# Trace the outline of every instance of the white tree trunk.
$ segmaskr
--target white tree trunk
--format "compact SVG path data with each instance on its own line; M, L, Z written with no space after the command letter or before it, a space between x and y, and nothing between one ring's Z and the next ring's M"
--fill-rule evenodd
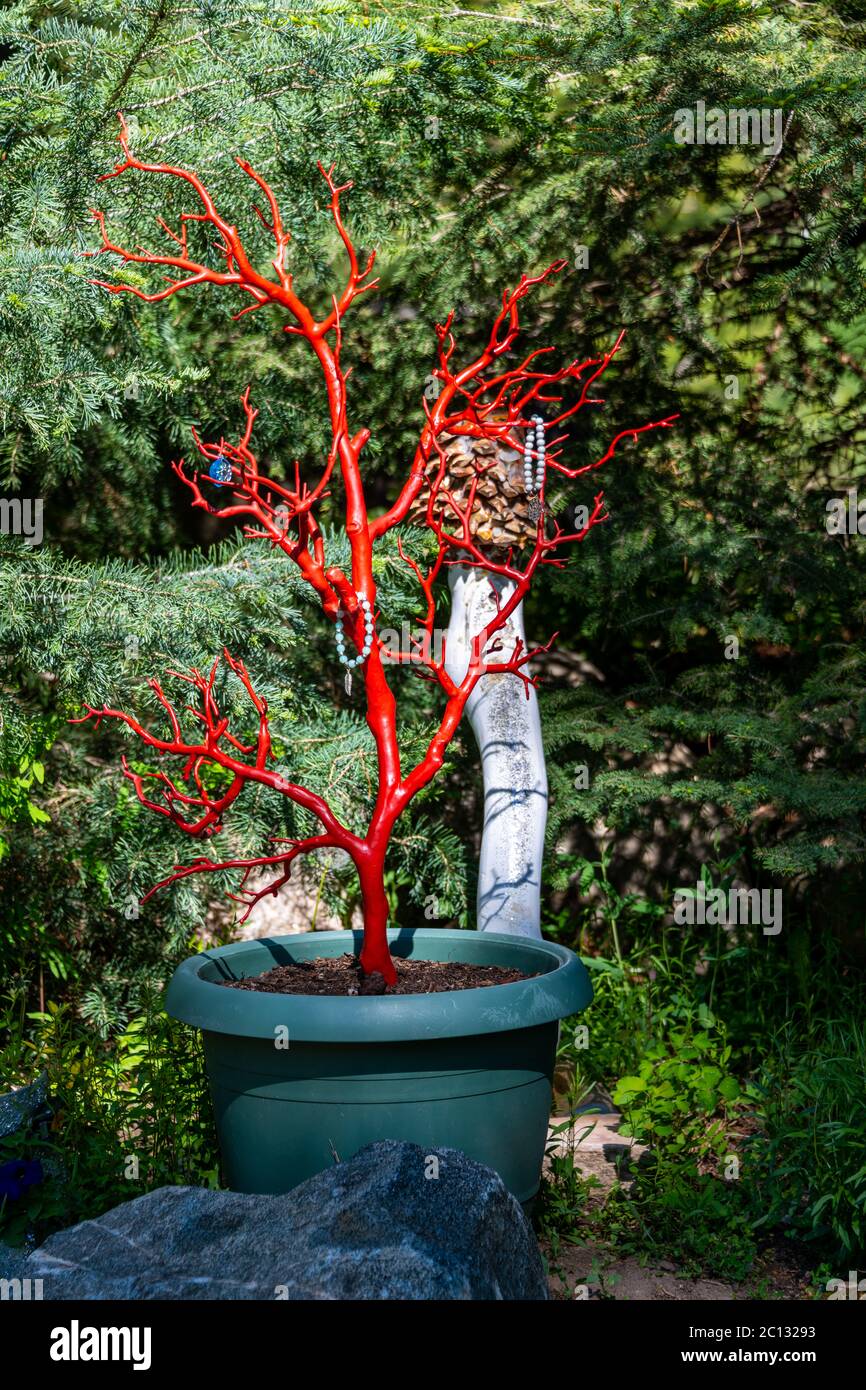
M484 790L484 818L478 882L477 929L540 937L541 874L548 801L548 791L537 699L533 689L527 697L525 684L514 674L493 674L481 678L467 703L467 713L481 752ZM450 566L448 572L452 595L452 614L447 635L446 666L453 679L460 681L468 668L470 642L497 610L491 586L496 585L503 603L514 590L510 582L471 567ZM517 637L525 641L522 603L497 635L503 656L510 655Z

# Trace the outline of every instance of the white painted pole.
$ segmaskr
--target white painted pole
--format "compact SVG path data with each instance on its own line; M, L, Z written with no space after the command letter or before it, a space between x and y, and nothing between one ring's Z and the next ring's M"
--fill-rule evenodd
M482 676L467 704L467 713L481 752L484 790L484 814L477 901L477 929L540 937L540 888L548 799L548 790L537 698L532 688L527 699L525 684L514 674ZM446 666L453 679L460 681L467 671L471 641L497 611L492 586L496 585L503 603L514 589L510 582L472 567L450 566L448 572L452 595L452 612L447 636ZM500 640L502 655L510 654L518 637L525 643L522 603L492 641Z

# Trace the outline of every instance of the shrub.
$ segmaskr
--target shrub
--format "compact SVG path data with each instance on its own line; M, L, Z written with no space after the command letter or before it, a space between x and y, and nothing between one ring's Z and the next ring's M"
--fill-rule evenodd
M218 1185L215 1131L198 1035L172 1021L154 1005L106 1043L67 1006L48 1005L45 1013L16 1017L10 1010L2 1021L9 1040L0 1057L3 1076L27 1082L36 1074L45 1072L51 1114L44 1122L0 1140L0 1167L16 1162L40 1165L42 1178L16 1196L0 1197L0 1236L12 1244L40 1242L51 1230L96 1216L116 1204L165 1184Z

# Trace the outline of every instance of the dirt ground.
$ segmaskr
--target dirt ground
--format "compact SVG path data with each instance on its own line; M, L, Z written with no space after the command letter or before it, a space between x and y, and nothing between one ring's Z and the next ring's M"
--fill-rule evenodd
M783 1243L766 1251L747 1281L739 1284L713 1279L692 1277L669 1261L643 1263L635 1256L619 1257L615 1251L598 1244L561 1245L555 1261L549 1247L542 1242L542 1251L551 1269L549 1280L550 1296L556 1300L687 1301L739 1301L757 1297L793 1301L804 1300L810 1297L806 1270L798 1253ZM585 1177L594 1176L599 1183L597 1200L601 1200L616 1180L617 1167L626 1157L633 1167L639 1160L643 1149L619 1133L621 1117L602 1088L584 1103L600 1107L600 1113L584 1114L575 1121L578 1135L591 1123L595 1127L575 1146L575 1165ZM557 1147L564 1150L568 1141L568 1133L556 1137ZM563 1116L553 1120L554 1126L563 1123Z

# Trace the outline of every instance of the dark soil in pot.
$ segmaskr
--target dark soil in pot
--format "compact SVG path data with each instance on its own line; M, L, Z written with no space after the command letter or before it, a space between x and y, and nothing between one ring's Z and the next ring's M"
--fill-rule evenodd
M219 981L220 987L275 994L333 996L383 994L413 995L481 988L511 983L535 977L516 969L452 961L395 958L397 984L387 987L382 975L364 976L356 956L345 954L339 956L297 961L275 967L259 975L235 981Z

